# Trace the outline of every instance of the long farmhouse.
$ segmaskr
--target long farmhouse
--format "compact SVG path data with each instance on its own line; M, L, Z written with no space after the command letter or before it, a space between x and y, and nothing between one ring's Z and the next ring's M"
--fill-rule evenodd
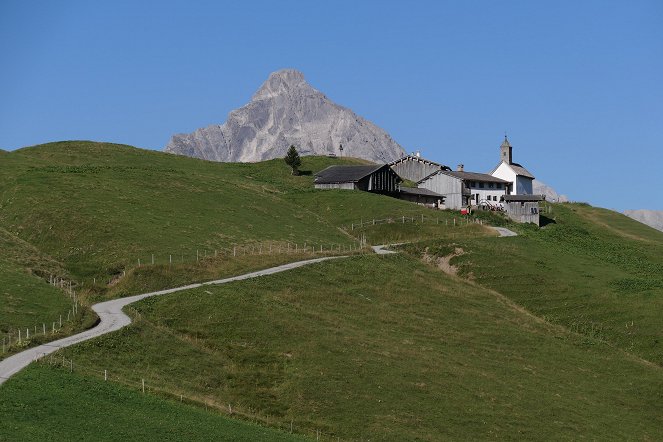
M538 223L538 203L544 198L540 195L533 195L533 183L534 177L523 165L513 162L513 149L506 136L500 147L500 162L490 173L466 172L461 164L455 171L445 165L421 158L420 153L405 156L389 164L364 166L331 166L315 175L315 187L321 189L335 188L339 189L360 190L388 195L435 208L456 210L466 208L479 208L491 210L504 210L514 221ZM411 183L407 185L416 187L403 186L405 179Z

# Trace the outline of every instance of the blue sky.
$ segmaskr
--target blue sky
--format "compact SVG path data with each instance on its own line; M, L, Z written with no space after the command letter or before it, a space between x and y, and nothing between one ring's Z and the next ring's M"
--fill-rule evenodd
M78 139L119 142L152 149L163 149L170 135L225 121L228 112L246 103L270 72L286 67L301 69L310 83L333 100L381 126L408 151L421 150L425 157L453 166L464 162L466 170L488 171L497 163L500 143L506 130L514 149L514 160L526 166L540 179L574 199L617 210L643 208L663 210L663 189L659 189L663 159L663 1L442 1L430 2L350 1L318 2L304 1L252 2L25 1L1 0L0 5L0 148L11 149L55 140Z

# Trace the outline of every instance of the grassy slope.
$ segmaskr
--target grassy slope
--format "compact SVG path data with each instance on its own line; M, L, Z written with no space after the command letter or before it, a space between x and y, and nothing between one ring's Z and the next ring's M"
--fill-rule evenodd
M31 329L37 324L41 330L42 323L48 323L50 328L51 322L59 318L59 314L66 313L71 305L67 296L61 291L48 284L44 279L48 275L66 276L66 271L56 262L42 254L30 245L0 228L0 297L0 333L12 332L15 337L17 327L23 330L27 327Z
M451 262L460 266L461 274L472 278L482 285L498 290L537 315L586 335L602 339L663 366L663 317L659 314L663 309L663 234L616 212L578 204L554 205L553 215L556 222L539 231L523 228L520 237L456 241L467 253Z
M663 374L659 369L599 342L579 336L530 316L493 293L449 276L405 256L364 256L318 265L260 279L201 289L144 301L137 306L141 316L136 325L114 334L64 351L79 364L100 370L107 369L126 379L148 378L151 385L233 407L273 424L283 424L294 420L297 429L319 429L338 437L400 440L454 438L525 438L529 439L576 438L580 433L595 438L663 438Z
M4 307L0 313L0 331L18 327L33 327L57 318L64 312L62 297L47 295L55 291L27 273L47 278L50 273L74 279L76 293L92 302L106 296L120 296L250 271L301 258L301 255L245 256L229 259L206 259L196 264L196 250L202 255L229 254L235 244L262 244L264 250L285 246L286 242L329 249L331 245L341 245L346 249L357 241L339 228L341 222L335 214L317 210L317 195L326 193L313 190L313 173L332 164L354 164L362 161L345 158L306 157L303 161L304 176L293 176L281 160L252 164L220 164L114 144L87 142L60 142L20 149L4 155L0 177L0 245L21 244L28 252L20 262L0 259L0 281L5 289L2 295ZM427 210L390 198L356 192L332 192L330 203L353 211L358 218L393 213L417 216ZM153 253L158 266L136 268L138 259L149 264ZM167 265L171 254L174 264Z
M194 261L196 249L209 251L257 241L288 241L300 244L353 244L353 239L338 229L355 218L427 213L424 209L395 199L356 192L334 192L312 191L313 175L293 177L281 160L252 164L226 164L209 162L114 144L85 142L60 142L13 151L5 156L0 174L0 226L31 243L65 264L77 279L106 278L135 265L140 257L145 264L154 252L158 262L165 263L170 254ZM359 160L304 157L302 171L315 172L331 164L355 163Z
M45 366L33 366L7 383L0 396L0 441L73 440L115 441L120 440L145 441L207 441L211 440L254 441L258 440L271 441L302 440L297 437L251 424L225 418L198 408L159 398L152 395L142 395L133 389Z
M402 258L355 258L347 263L335 263L332 270L306 269L261 280L176 295L143 304L138 325L66 352L88 365L115 370L126 377L146 376L167 388L214 401L231 401L246 413L273 423L293 420L302 428L319 428L348 437L416 438L467 437L468 428L478 437L572 438L580 432L600 438L660 438L660 368L646 366L595 339L600 338L657 362L660 324L656 315L659 300L660 234L610 213L581 206L555 208L557 223L538 233L524 227L520 238L471 239L471 235L487 235L479 226L466 226L462 232L431 224L424 226L424 234L444 238L437 249L449 251L451 242L461 243L469 254L457 259L466 275L473 275L480 283L498 289L536 313L585 335L579 337L526 316L484 289L465 284ZM312 176L291 177L280 160L257 164L216 164L109 144L70 142L25 149L4 155L0 178L0 225L63 262L75 277L112 274L149 254L227 247L233 243L270 240L351 242L337 227L364 219L432 212L389 198L355 192L311 190ZM230 265L205 263L191 269L143 268L129 273L144 279L126 279L112 289L121 295L150 287L170 271L173 283L261 265L252 259ZM422 229L395 224L360 229L373 241L420 238ZM315 171L347 159L305 158L303 169ZM23 386L17 394L30 396L39 385ZM514 284L514 273L537 284ZM25 431L37 431L32 423L23 423ZM444 221L454 214L438 214Z
M251 170L117 145L80 142L65 142L12 151L2 163L7 164L0 178L0 203L4 206L0 221L5 228L64 262L76 277L108 275L135 263L141 256L144 263L154 252L163 263L169 254L179 256L182 252L190 259L195 256L195 249L210 250L260 240L303 242L348 243L352 241L332 226L283 199L276 188L251 178Z

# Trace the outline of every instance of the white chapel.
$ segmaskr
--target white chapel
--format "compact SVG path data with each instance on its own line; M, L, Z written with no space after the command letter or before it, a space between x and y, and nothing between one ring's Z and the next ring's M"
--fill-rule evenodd
M504 140L500 147L500 162L489 174L495 177L510 182L511 184L510 194L515 195L529 195L533 194L533 181L535 177L526 169L521 165L512 161L512 148L505 134Z

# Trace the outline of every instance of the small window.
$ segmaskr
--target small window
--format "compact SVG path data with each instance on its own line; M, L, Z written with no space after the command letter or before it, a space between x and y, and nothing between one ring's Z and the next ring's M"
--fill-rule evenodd
M496 195L493 196L493 201L497 201L498 200Z
M479 188L484 188L484 183L482 182L479 183Z
M535 214L534 215L538 214L538 208L534 207L532 207L531 210L531 214Z
M494 188L494 183L489 183L489 188L492 188L490 189Z
M497 183L496 186L497 189L502 189L502 183Z

